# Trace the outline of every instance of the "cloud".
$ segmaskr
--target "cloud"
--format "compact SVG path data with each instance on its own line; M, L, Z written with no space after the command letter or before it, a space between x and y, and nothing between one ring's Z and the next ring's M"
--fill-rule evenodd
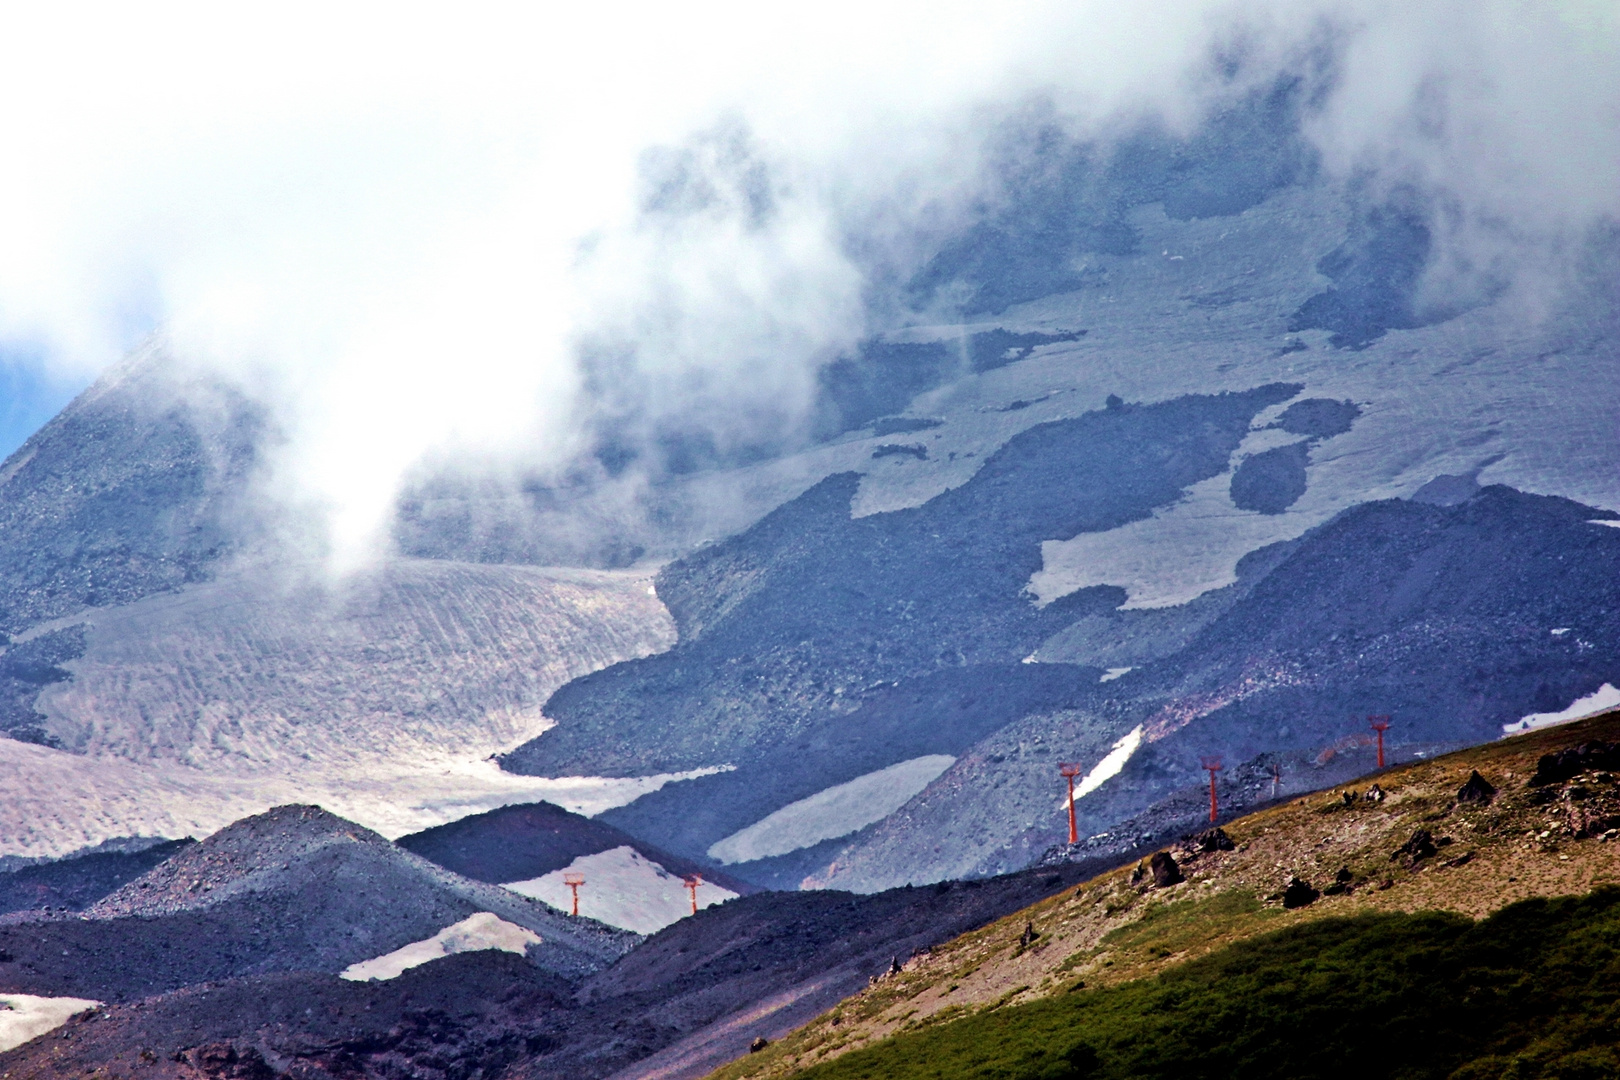
M1183 3L557 5L459 8L455 15L383 5L212 5L11 11L0 36L0 345L61 377L88 378L155 329L178 357L222 371L273 403L289 439L274 465L286 497L323 507L337 552L351 560L375 549L401 479L426 456L508 458L561 467L608 428L633 439L693 427L722 448L798 437L822 366L895 316L899 301L884 289L994 196L996 133L1038 100L1076 137L1109 137L1148 117L1184 133L1225 100L1327 50L1330 75L1306 129L1330 174L1368 185L1414 185L1442 199L1442 269L1458 280L1508 266L1526 249L1551 261L1620 200L1615 15L1605 4L1297 2Z

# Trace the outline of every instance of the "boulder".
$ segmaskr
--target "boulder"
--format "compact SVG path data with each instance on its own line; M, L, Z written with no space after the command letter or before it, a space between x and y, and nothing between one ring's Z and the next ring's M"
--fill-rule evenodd
M1495 796L1497 789L1481 776L1478 771L1474 769L1466 782L1458 790L1456 800L1459 804L1482 806L1489 805Z
M1150 860L1150 870L1155 886L1162 888L1182 882L1184 878L1175 860L1168 852L1162 851L1154 854Z
M756 1053L765 1049L769 1044L768 1040L761 1036L754 1038L750 1044L749 1049L749 1053Z
M1237 846L1221 828L1216 827L1199 834L1194 838L1197 850L1203 852L1233 851Z
M1539 759L1536 772L1528 782L1530 787L1540 787L1563 782L1587 770L1604 770L1620 768L1620 745L1599 741L1591 741L1544 755Z
M1433 835L1426 829L1418 829L1407 842L1390 855L1392 860L1404 859L1409 866L1414 866L1423 859L1434 856L1438 850Z
M1285 889L1283 895L1283 906L1287 909L1295 909L1304 907L1309 905L1319 898L1320 892L1305 881L1297 877L1292 877Z

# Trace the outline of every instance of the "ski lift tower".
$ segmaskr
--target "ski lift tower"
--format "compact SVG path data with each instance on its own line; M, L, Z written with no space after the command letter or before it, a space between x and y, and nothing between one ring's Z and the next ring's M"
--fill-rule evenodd
M703 881L701 873L683 875L683 881L689 891L691 902L691 912L694 916L698 911L698 906L696 898L696 891Z
M1069 845L1078 844L1077 823L1074 802L1074 786L1075 778L1083 774L1083 766L1078 763L1059 763L1060 774L1067 780L1068 796Z
M1216 781L1216 772L1223 770L1223 759L1219 756L1205 756L1200 759L1202 768L1209 772L1210 796L1210 822L1216 822L1218 814L1218 807Z
M1371 727L1376 732L1377 742L1377 766L1380 770L1385 767L1384 735L1389 727L1392 719L1390 715L1370 715L1368 719Z
M583 874L570 872L564 874L564 884L570 888L572 896L572 915L579 916L579 887L585 883L585 878Z

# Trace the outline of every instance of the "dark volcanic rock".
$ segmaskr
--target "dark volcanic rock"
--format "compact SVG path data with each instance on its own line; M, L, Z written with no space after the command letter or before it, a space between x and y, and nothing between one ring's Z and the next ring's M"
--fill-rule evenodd
M1203 852L1234 851L1237 846L1221 828L1217 827L1208 830L1197 835L1194 839L1197 850Z
M1265 514L1280 514L1303 495L1307 487L1306 468L1309 457L1309 441L1271 449L1245 458L1234 472L1230 486L1232 503L1241 509L1256 511Z
M1282 901L1285 909L1295 909L1307 906L1313 903L1320 897L1321 893L1307 882L1297 877L1291 879L1283 892Z
M262 410L222 384L185 379L154 352L137 356L102 377L0 465L0 635L13 635L35 623L94 607L122 604L204 578L234 543L228 529L239 495L256 465L267 422Z
M1540 787L1563 782L1585 771L1620 769L1620 746L1600 741L1592 741L1542 756L1538 763L1537 770L1528 782L1531 787Z
M44 727L46 717L34 709L33 704L42 690L51 684L68 680L72 676L62 665L83 655L86 647L85 629L81 624L45 632L9 646L0 653L0 731L14 739L60 748L59 741L50 735Z
M1184 878L1175 860L1168 852L1161 851L1156 853L1151 857L1149 865L1151 873L1155 886L1162 888L1182 882Z
M1088 610L1118 606L1118 589L1087 590L1040 609L1030 604L1024 588L1041 563L1041 541L1136 521L1177 497L1191 483L1221 473L1256 412L1298 392L1295 386L1274 385L1247 392L1107 410L1028 428L992 455L970 481L915 508L851 519L848 506L860 479L851 473L829 477L748 530L664 568L657 589L680 627L680 644L667 654L613 667L565 686L545 706L559 726L502 760L510 770L540 775L632 775L733 762L738 781L769 789L787 772L818 789L858 776L843 746L848 714L895 683L957 668L1017 666L1053 630ZM687 818L684 805L678 813L662 806L655 821L609 820L676 852L696 854L748 820L676 842L673 835ZM923 716L907 741L929 753L960 752L954 739L928 745L931 720ZM659 794L705 804L692 784L676 784ZM866 772L917 754L909 749L860 767ZM833 748L825 754L798 749L816 741ZM986 679L984 697L993 700L995 682Z
M1481 776L1475 769L1468 779L1458 790L1455 800L1460 804L1478 805L1482 806L1487 805L1494 799L1497 789Z
M1053 760L1034 751L1090 745L1094 761L1138 724L1169 723L1171 733L1140 748L1111 782L1079 804L1079 830L1119 854L1135 850L1149 833L1160 846L1195 825L1200 756L1218 751L1229 761L1281 761L1285 785L1345 783L1375 768L1370 744L1322 756L1348 736L1363 736L1368 713L1395 715L1388 749L1396 761L1414 744L1432 749L1489 741L1525 714L1560 709L1606 683L1620 680L1620 530L1589 524L1608 515L1575 502L1490 486L1465 503L1444 507L1393 499L1353 507L1294 541L1178 650L1099 688L1075 708L1040 712L1009 724L959 762L899 814L829 858L841 869L829 885L878 888L899 880L995 872L1028 863L1062 840L1067 822L1046 807ZM1271 793L1269 764L1232 785L1222 776L1222 808L1255 807ZM957 835L965 847L979 827L987 842L947 861L918 840L923 835ZM1131 823L1162 801L1183 796L1184 812L1139 830Z
M98 1069L159 1080L251 1076L252 1061L266 1061L271 1076L313 1080L358 1080L362 1078L495 1076L516 1063L542 1056L557 1040L556 1013L570 1005L570 985L508 952L486 951L456 955L408 970L394 981L357 983L318 973L280 973L208 983L96 1011L93 1019L74 1019L56 1033L0 1055L0 1073L40 1080L84 1076Z
M196 841L185 840L161 841L137 851L126 852L114 851L88 853L28 866L0 875L0 914L49 908L77 911L92 905L128 882L137 878Z
M1288 325L1291 331L1315 328L1333 331L1333 345L1361 350L1391 329L1407 329L1442 321L1449 313L1419 310L1415 303L1419 280L1430 255L1432 239L1425 210L1414 199L1398 197L1382 204L1366 207L1358 214L1344 243L1320 260L1317 270L1334 282L1330 288L1305 300Z
M302 1080L417 1077L504 1077L700 1075L745 1053L754 1038L774 1040L887 970L892 962L1074 885L1098 867L1075 868L864 896L835 892L761 894L711 907L666 929L579 987L508 953L488 951L446 957L384 982L348 983L328 973L293 972L222 978L99 1010L94 1020L74 1020L59 1032L0 1056L0 1072L47 1080L82 1077L97 1069L164 1080L197 1080L174 1057L193 1067L201 1051L248 1062L255 1052L275 1069ZM149 955L138 950L121 958L128 967L140 969ZM27 924L28 933L82 924Z
M1403 860L1410 866L1437 854L1438 850L1433 836L1428 829L1417 829L1407 842L1390 855L1391 860Z
M1310 93L1306 79L1287 75L1216 111L1191 139L1175 139L1160 129L1141 130L1112 148L1076 141L1057 124L1013 125L1000 151L1005 200L995 200L993 212L944 246L914 278L909 287L918 305L947 301L967 314L1003 311L1014 304L1098 284L1099 274L1078 257L1088 252L1122 256L1137 250L1138 234L1128 217L1133 208L1159 202L1169 218L1183 220L1236 214L1263 201L1271 193L1312 176L1316 156L1298 127Z
M1276 422L1275 427L1293 434L1306 435L1316 438L1328 438L1348 432L1361 414L1361 408L1353 402L1319 398L1311 398L1295 402L1285 409Z

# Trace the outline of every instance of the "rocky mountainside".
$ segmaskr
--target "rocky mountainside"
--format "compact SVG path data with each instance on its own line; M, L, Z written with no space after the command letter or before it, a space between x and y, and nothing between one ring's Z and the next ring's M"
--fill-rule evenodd
M1602 524L1613 516L1570 502L1490 487L1449 507L1408 500L1371 503L1347 511L1271 556L1272 568L1259 580L1230 587L1243 594L1179 650L1092 690L1078 706L1034 710L984 741L896 815L832 856L837 865L820 879L844 887L887 884L941 872L954 876L1022 865L1065 837L1066 824L1054 762L1073 755L1089 769L1138 728L1141 741L1115 777L1078 802L1081 836L1123 832L1098 844L1123 853L1140 841L1121 825L1175 791L1189 791L1194 815L1205 780L1201 758L1217 754L1230 767L1227 797L1235 807L1270 799L1272 766L1282 769L1281 792L1315 789L1373 766L1369 713L1395 716L1387 741L1398 756L1488 741L1525 715L1555 711L1620 679L1615 613L1620 611L1620 531ZM944 838L949 855L917 854L918 835Z
M305 1078L396 1076L399 1070L490 1070L485 1075L699 1075L743 1052L756 1037L776 1038L893 965L894 961L1078 882L1089 871L1078 864L925 891L902 889L867 897L838 892L761 893L705 909L624 952L636 939L442 870L364 830L312 807L286 807L236 824L175 856L80 917L12 916L0 926L0 994L75 995L111 1003L43 1038L0 1055L0 1072L42 1077L139 1066L156 1076L290 1075ZM345 965L452 926L470 910L488 911L541 935L524 957L486 948L430 960L382 982L338 978Z
M1461 925L1540 899L1596 893L1577 922L1608 919L1620 875L1620 712L1544 730L1414 764L1401 766L1207 829L932 950L765 1050L740 1060L718 1075L727 1078L788 1076L865 1047L884 1049L911 1032L902 1052L910 1060L927 1060L929 1039L950 1040L952 1026L1022 1004L1073 1002L1118 986L1157 987L1242 942L1285 940L1321 928L1313 949L1324 956L1353 930L1349 921L1394 913L1445 912L1466 916ZM1550 931L1564 909L1544 905L1518 908L1520 922L1544 919ZM1038 1068L1021 1071L1010 1045L992 1053L1012 1075L1038 1075ZM851 1070L884 1070L881 1057L851 1058ZM1299 978L1305 961L1291 955L1282 978ZM1250 951L1227 974L1232 980L1261 953ZM1586 1017L1602 1017L1603 1002L1585 1001ZM1433 943L1450 931L1438 926L1422 931ZM1300 1057L1263 1067L1278 1068L1305 1067ZM1532 962L1523 977L1541 979L1547 974ZM1612 1030L1598 1044L1614 1052Z

